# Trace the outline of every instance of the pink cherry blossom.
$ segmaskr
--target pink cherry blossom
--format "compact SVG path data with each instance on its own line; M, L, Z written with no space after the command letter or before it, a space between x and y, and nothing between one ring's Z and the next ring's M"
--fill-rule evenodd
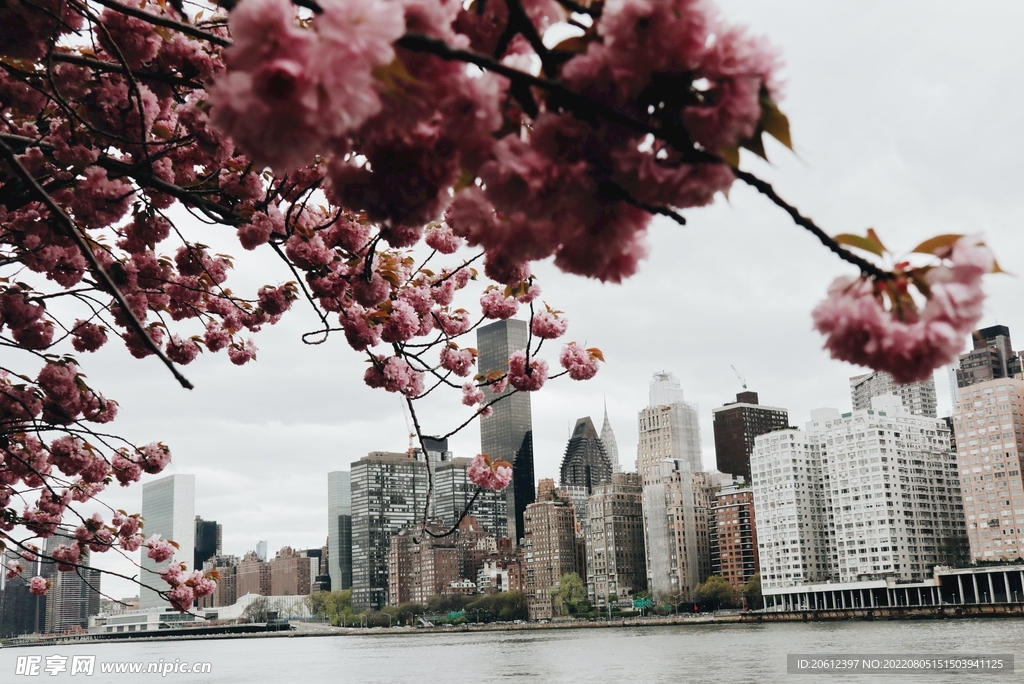
M481 310L485 317L492 319L505 320L515 315L518 311L519 303L515 297L505 296L502 289L494 288L496 289L490 289L483 294L480 299Z
M887 310L874 283L866 278L840 277L829 287L829 296L812 313L816 329L826 336L825 346L835 358L889 372L900 384L927 379L935 369L953 361L962 350L966 339L982 317L984 296L981 286L981 277L992 270L994 263L990 252L977 237L963 237L954 243L947 256L950 265L932 268L924 276L930 291L926 304L920 312L904 307L899 311Z
M505 461L493 461L486 455L476 455L467 471L467 475L472 482L483 489L498 491L505 489L512 480L512 467Z
M182 612L187 612L191 609L196 597L192 587L185 584L179 584L171 589L168 593L167 597L173 608Z
M29 590L32 595L39 596L45 596L50 587L50 582L42 577L36 576L31 579L29 586Z
M11 580L13 579L24 571L23 567L17 560L11 560L7 562L5 575L7 580Z
M453 372L456 375L460 377L467 377L471 372L476 360L476 355L469 349L460 349L450 346L443 348L440 354L440 362L442 367Z
M187 569L184 561L176 560L168 564L164 569L159 572L159 577L172 586L176 586L184 581L187 575Z
M161 534L154 534L145 541L144 545L148 548L147 555L148 557L158 563L168 560L174 555L176 549L169 541L161 539Z
M497 395L502 393L506 390L509 380L508 374L504 375L491 381L490 382L490 388L492 393Z
M522 391L535 391L540 389L546 381L548 372L548 366L546 360L535 358L531 359L528 366L526 362L526 353L523 349L513 353L509 358L508 382L515 388Z
M376 365L370 367L364 375L364 382L371 387L381 387L390 392L402 393L409 397L418 396L423 390L423 373L412 369L404 359L393 356L377 361L381 364L380 368Z
M156 474L162 471L171 460L171 453L168 447L161 443L151 443L138 450L138 453L141 457L139 464L144 471L151 474Z
M545 310L535 314L531 323L531 328L533 335L542 339L555 339L564 334L567 328L567 321L549 310Z
M381 340L390 343L407 341L417 334L420 327L420 320L417 313L411 305L404 301L394 301L391 307L391 313L381 327Z
M76 566L80 561L81 549L77 544L71 545L66 545L62 544L55 548L50 554L53 559L57 561L57 569L66 572L75 570Z
M257 350L253 340L249 339L243 344L234 344L229 347L227 353L231 362L236 365L243 365L249 361L255 359Z
M75 349L80 352L95 351L101 347L107 340L107 336L104 327L82 320L77 320L72 330L73 337L72 344Z
M462 391L463 395L462 399L462 403L467 406L473 406L483 402L484 396L482 390L472 383L467 382L463 384Z
M447 224L440 223L433 225L427 229L425 236L425 241L427 245L436 250L442 254L451 254L457 251L463 241L453 233L451 229Z
M568 373L573 380L587 380L593 377L598 372L598 359L576 342L570 342L564 346L560 354L560 364Z

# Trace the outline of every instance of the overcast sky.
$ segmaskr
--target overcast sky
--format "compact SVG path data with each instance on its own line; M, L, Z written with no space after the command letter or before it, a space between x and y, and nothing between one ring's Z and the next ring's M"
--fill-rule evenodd
M1019 47L1024 5L1018 2L819 2L730 0L720 3L726 16L770 37L785 55L783 110L790 116L796 154L770 144L771 165L746 156L742 165L771 181L782 194L831 234L875 228L891 250L908 250L925 238L942 233L983 233L1006 271L1024 275L1024 206L1021 165L1024 52ZM546 301L570 316L568 337L604 349L608 364L588 383L557 380L532 397L537 477L555 477L571 424L589 414L599 427L605 398L624 467L634 468L637 412L646 405L650 374L666 369L679 377L687 400L699 403L705 466L715 464L710 409L732 400L741 389L733 364L764 403L787 408L793 424L802 425L818 406L849 408L848 378L864 370L829 359L809 315L834 277L853 272L764 198L739 184L711 208L686 212L688 227L656 221L650 233L650 254L639 274L621 286L561 275L547 263L536 266ZM136 361L114 344L83 363L94 385L122 403L116 431L142 443L161 439L171 446L175 459L167 472L196 474L196 513L224 524L224 552L240 555L265 538L272 553L282 546L318 547L326 541L326 472L345 468L371 450L405 450L409 441L399 399L360 382L366 364L338 337L319 347L302 346L298 336L315 325L301 306L277 326L258 335L259 360L239 369L220 353L185 368L196 390L181 390L157 360ZM989 296L982 325L1006 324L1024 347L1020 277L992 275L986 283ZM237 243L229 251L240 257L236 291L291 278L280 263L259 255L242 255ZM467 416L456 396L424 408L426 432L446 432ZM109 490L104 499L116 508L140 511L142 486ZM450 443L458 457L477 454L480 433L475 423ZM949 395L944 372L937 376L940 415L949 411ZM106 590L118 596L137 593L131 584L104 580ZM230 240L201 232L203 243L229 248ZM125 570L128 564L97 557L96 565Z

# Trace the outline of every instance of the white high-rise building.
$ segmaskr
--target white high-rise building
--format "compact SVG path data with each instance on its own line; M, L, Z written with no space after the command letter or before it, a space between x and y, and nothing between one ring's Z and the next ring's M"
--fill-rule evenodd
M145 523L144 530L147 536L158 534L165 540L172 540L179 546L171 560L180 560L191 566L194 559L195 531L195 476L190 474L175 474L143 485L142 513ZM142 572L141 579L144 584L164 589L170 588L156 575L172 561L157 563L148 557L143 549L141 560ZM140 590L140 609L169 605L158 593L144 586Z
M761 577L763 590L829 580L834 577L832 533L830 522L831 511L824 489L822 455L819 435L810 428L808 432L790 428L757 436L751 456L751 475ZM834 409L818 409L812 413L812 426L840 416Z
M850 384L852 405L854 411L871 408L871 401L875 396L896 395L911 414L935 418L937 414L937 400L934 376L922 381L905 384L898 384L890 373L883 371L877 371L867 374L851 377Z
M872 398L872 409L856 411L825 423L818 435L822 442L826 492L833 508L837 567L840 581L846 582L888 574L901 579L919 581L931 577L934 565L945 564L951 546L966 536L956 456L949 447L950 434L943 420L912 415L895 395Z
M661 477L661 462L670 459L682 461L691 473L703 471L702 463L698 408L696 404L684 401L683 393L675 376L665 372L655 373L651 382L649 406L638 413L638 427L637 468L644 486L658 482Z
M921 581L931 576L934 565L946 564L963 544L965 530L956 457L951 450L945 421L911 414L895 395L872 398L872 407L840 415L833 408L814 411L806 433L789 429L757 437L752 473L763 588L767 590L834 579L843 582L892 577L907 581Z
M351 542L352 529L351 524L352 509L351 492L351 480L349 471L328 472L328 570L333 591L349 589L352 583Z

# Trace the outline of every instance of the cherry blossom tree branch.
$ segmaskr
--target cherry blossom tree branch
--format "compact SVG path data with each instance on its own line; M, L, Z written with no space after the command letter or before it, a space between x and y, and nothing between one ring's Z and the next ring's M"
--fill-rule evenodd
M114 10L160 27L172 29L189 36L209 42L220 47L230 47L231 41L219 35L205 31L189 24L132 7L113 0L94 0L99 4Z
M733 172L736 177L751 186L789 214L793 221L813 234L831 251L844 260L857 266L864 275L880 281L891 280L895 277L893 273L883 270L865 259L843 248L811 220L799 213L797 209L781 198L769 183L758 178L750 173L734 168Z
M152 340L111 277L102 266L84 236L73 221L42 187L20 161L12 148L4 141L0 139L0 152L16 173L29 188L50 211L77 246L83 257L87 259L95 276L123 310L130 327L140 337L143 344L162 361L182 387L189 389L195 388L192 384L166 356L160 346Z
M682 153L685 161L693 163L726 163L720 157L694 147L684 132L666 131L656 126L639 121L613 108L574 92L559 83L511 68L489 57L467 50L451 48L444 41L414 34L406 34L395 43L407 49L432 54L443 59L463 61L506 77L513 81L544 90L557 97L557 102L585 119L598 115L611 123L621 125L636 131L651 134L671 145ZM745 171L730 167L737 178L763 194L789 214L796 224L811 232L831 251L843 260L855 265L866 275L879 280L889 280L895 276L863 258L843 248L819 227L780 197L770 184ZM669 208L652 206L644 210L669 216L675 220L683 218Z
M53 52L49 59L55 62L61 62L90 68L94 70L127 75L129 73L137 79L154 81L174 86L180 86L192 89L202 88L203 84L182 77L178 74L162 74L136 69L127 70L119 64L66 52Z

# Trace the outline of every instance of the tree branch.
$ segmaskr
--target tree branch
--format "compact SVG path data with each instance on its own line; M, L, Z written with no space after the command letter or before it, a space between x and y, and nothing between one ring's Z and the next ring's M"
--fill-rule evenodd
M66 213L56 203L21 163L16 154L4 141L0 139L0 152L29 188L50 211L90 264L90 269L123 310L131 328L141 339L142 343L164 363L181 385L187 389L193 389L191 382L181 374L175 366L166 356L161 348L152 340L111 277L102 266L87 241L85 236Z
M122 13L158 26L172 29L201 40L207 41L215 45L226 48L231 46L230 40L218 35L197 28L189 24L141 10L121 3L114 0L94 0L99 4Z
M788 213L794 222L812 233L830 250L842 259L858 267L863 275L882 281L894 279L894 274L884 270L863 258L843 248L812 221L800 214L798 210L781 198L770 184L745 171L734 168L732 170L735 176L755 189Z

